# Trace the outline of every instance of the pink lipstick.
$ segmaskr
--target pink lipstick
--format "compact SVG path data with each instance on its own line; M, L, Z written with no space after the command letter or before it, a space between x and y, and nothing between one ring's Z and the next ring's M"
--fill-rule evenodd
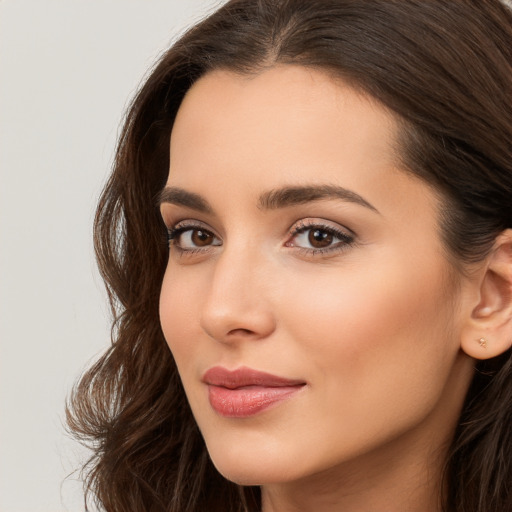
M203 377L203 382L208 385L209 397L210 404L215 411L224 417L237 418L245 418L256 414L292 396L299 391L306 385L305 381L287 379L245 367L233 371L217 366L208 370Z

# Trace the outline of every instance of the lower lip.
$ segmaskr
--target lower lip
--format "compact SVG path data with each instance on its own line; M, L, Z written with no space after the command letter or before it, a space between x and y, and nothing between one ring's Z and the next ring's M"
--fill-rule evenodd
M290 398L302 389L303 385L276 387L251 386L232 389L211 385L208 385L209 400L212 407L216 412L225 417L234 418L244 418L252 416L269 408L278 403Z

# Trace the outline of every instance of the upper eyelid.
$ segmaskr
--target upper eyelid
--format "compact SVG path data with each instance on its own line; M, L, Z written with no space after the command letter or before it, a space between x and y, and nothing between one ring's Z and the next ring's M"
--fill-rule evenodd
M294 234L299 230L307 230L315 227L319 227L336 231L346 232L349 236L356 236L356 233L351 229L346 226L335 221L312 217L310 218L305 218L294 221L290 227L286 231L288 235ZM198 219L190 218L185 218L167 223L164 217L163 220L168 230L174 230L184 228L190 228L199 227L211 232L216 236L220 238L217 230L213 228L207 223Z
M294 223L289 230L289 234L294 234L301 230L305 231L312 228L319 227L327 230L331 230L335 232L341 232L346 234L351 237L356 237L356 233L351 229L337 222L333 221L329 221L325 219L313 218L308 219L302 219Z
M166 222L167 229L171 231L176 230L183 229L181 228L188 229L201 228L205 230L210 232L216 236L219 236L216 231L208 224L204 222L197 219L190 219L186 218L186 219L179 220L171 222L168 225Z
M159 206L159 210L160 216L163 222L168 229L173 229L180 223L189 221L203 225L208 229L213 230L208 222L199 220L195 215L203 215L203 214L185 206L177 205L173 203L163 202ZM211 217L206 212L207 218Z
M195 219L184 219L173 223L172 227L175 228L188 227L192 228L197 226L198 227L204 227L208 226L203 222Z

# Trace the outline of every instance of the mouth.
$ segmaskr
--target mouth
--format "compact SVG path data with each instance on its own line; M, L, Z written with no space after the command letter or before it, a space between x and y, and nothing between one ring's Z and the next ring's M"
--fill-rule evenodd
M306 382L301 380L288 379L244 367L231 371L218 366L210 369L203 375L203 381L208 387L209 402L213 409L223 417L234 418L244 418L252 416L278 404L283 401L289 399L305 387Z

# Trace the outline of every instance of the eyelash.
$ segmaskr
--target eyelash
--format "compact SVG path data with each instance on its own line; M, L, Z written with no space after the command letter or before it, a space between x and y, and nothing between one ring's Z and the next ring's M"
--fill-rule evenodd
M289 232L289 236L292 240L285 243L285 247L292 247L301 254L312 256L330 253L341 252L347 249L355 243L355 236L352 232L339 230L333 227L314 220L300 220ZM209 234L215 238L219 238L213 232L197 222L189 222L185 221L177 224L167 230L167 239L169 248L174 247L180 256L191 256L198 253L205 253L220 245L210 245L193 249L180 247L178 244L179 237L184 233L188 231L201 231ZM296 237L314 229L323 232L340 240L331 246L323 248L307 248L294 245L293 241Z

